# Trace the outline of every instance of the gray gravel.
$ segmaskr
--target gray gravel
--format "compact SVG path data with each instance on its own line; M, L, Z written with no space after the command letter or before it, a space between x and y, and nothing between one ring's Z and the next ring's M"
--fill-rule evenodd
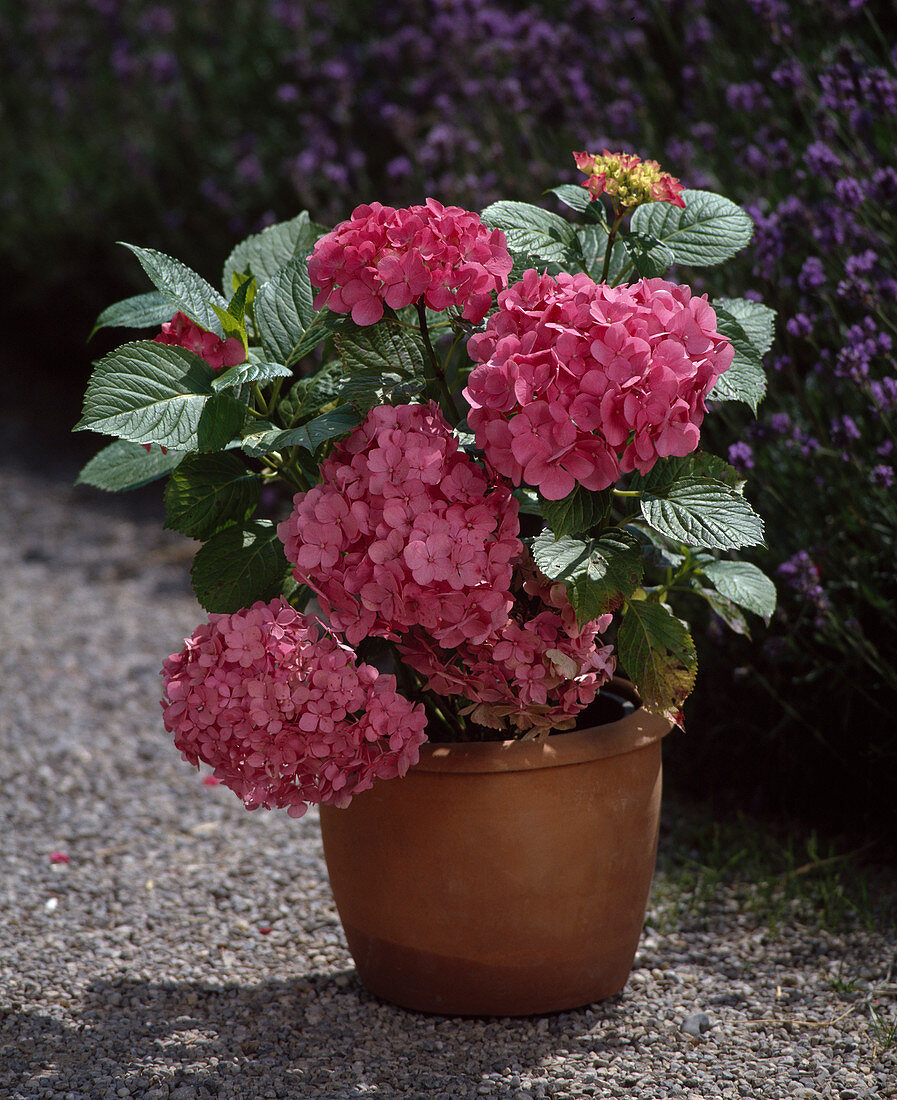
M894 938L861 924L833 934L784 922L771 931L720 888L709 919L688 923L652 909L631 979L623 995L588 1009L536 1019L455 1020L415 1014L380 1003L359 986L327 887L315 814L295 823L283 814L246 813L226 788L205 786L170 746L160 719L158 668L201 618L186 581L191 549L184 539L162 532L158 505L129 503L7 465L0 467L0 685L0 745L6 779L0 799L0 1098L308 1098L463 1098L620 1097L794 1097L851 1100L897 1096L897 1040L888 1047L885 1025L895 1020ZM53 851L66 853L70 862L50 862Z

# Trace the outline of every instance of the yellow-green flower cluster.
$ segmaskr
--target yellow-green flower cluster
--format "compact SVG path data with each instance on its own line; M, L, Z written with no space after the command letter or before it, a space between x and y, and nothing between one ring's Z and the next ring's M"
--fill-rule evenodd
M604 149L600 155L581 152L573 154L577 167L589 177L583 184L595 200L602 194L608 195L617 206L624 209L631 209L643 203L660 201L683 207L685 203L681 196L682 186L679 180L662 171L658 163L650 160L644 161L634 154L616 153Z

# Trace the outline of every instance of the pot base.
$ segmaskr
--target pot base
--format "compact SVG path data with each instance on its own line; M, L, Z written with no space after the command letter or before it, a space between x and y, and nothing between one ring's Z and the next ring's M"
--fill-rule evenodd
M386 1001L411 1010L450 1016L520 1016L539 1015L579 1008L613 996L624 988L631 966L631 959L625 959L613 969L605 967L603 973L585 969L578 959L560 966L555 962L524 966L504 965L465 958L455 958L377 939L356 928L343 927L362 984L372 993Z
M450 1016L530 1015L572 1009L612 996L625 986L642 929L656 855L661 789L661 739L672 726L638 708L618 721L537 741L424 744L420 762L403 778L376 783L344 809L322 804L320 814L325 856L335 901L361 981L376 995L407 1008Z

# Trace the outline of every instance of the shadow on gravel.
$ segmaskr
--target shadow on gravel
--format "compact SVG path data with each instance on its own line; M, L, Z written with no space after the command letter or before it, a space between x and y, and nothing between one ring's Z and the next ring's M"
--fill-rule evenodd
M155 1086L164 1082L176 1099L216 1097L229 1080L237 1097L270 1095L315 1100L360 1096L425 1098L474 1096L484 1071L523 1072L571 1041L580 1049L603 1051L616 1047L615 1017L621 996L586 1011L538 1019L459 1020L410 1012L378 1001L362 987L353 969L332 975L312 974L296 980L272 981L256 986L214 986L201 983L156 983L125 978L90 985L76 1023L70 1027L45 1014L0 1010L0 1087L11 1089L14 1097L60 1096L72 1089L79 1098L112 1095L124 1084L136 1096L153 1098ZM586 1032L603 1023L601 1038ZM247 1078L258 1079L258 1092L249 1086Z

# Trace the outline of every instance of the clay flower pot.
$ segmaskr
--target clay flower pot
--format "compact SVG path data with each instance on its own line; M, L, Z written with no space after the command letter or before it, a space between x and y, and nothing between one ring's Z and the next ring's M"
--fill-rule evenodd
M419 762L404 779L379 782L344 809L321 805L320 815L324 848L333 894L360 979L374 994L406 1008L451 1015L525 1015L571 1009L617 994L628 978L641 932L655 863L661 793L661 740L672 725L642 710L632 686L615 679L608 689L630 705L618 720L536 741L424 744Z

